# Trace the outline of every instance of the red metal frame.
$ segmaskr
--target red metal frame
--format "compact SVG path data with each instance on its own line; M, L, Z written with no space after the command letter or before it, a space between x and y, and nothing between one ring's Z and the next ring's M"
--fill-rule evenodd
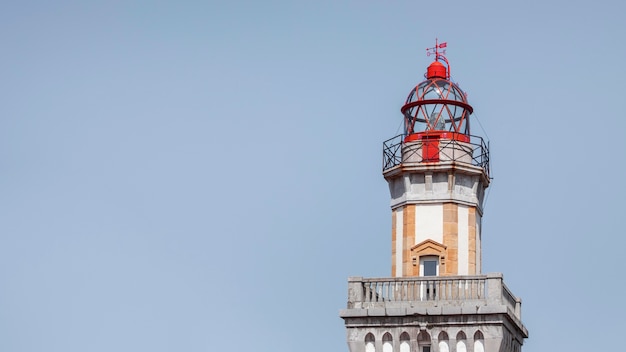
M404 142L409 142L419 140L424 140L445 139L456 140L462 142L470 142L470 136L462 133L443 131L425 131L423 132L419 132L408 135L404 138Z
M417 85L407 99L407 103L400 109L405 117L405 134L409 136L415 133L414 129L416 123L425 124L425 130L417 133L436 131L443 138L450 136L458 140L465 139L461 135L470 133L469 126L469 117L473 112L473 108L467 102L465 93L455 84L450 79L450 64L446 57L439 50L447 47L447 42L439 43L436 38L436 46L427 49L427 56L434 55L436 60L428 67L426 76L427 80ZM432 99L433 95L441 98ZM450 132L443 135L442 132ZM438 62L442 61L445 65Z
M462 107L470 113L473 113L473 108L469 104L462 102L453 100L441 99L429 99L427 100L420 100L405 104L401 109L401 111L403 114L409 109L413 107L422 105L431 104L448 104Z

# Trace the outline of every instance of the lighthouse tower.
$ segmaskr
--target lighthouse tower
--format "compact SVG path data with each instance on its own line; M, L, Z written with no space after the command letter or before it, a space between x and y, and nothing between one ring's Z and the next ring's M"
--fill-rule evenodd
M401 109L404 126L403 134L383 142L383 176L388 182L391 198L392 222L391 278L373 278L353 277L349 279L348 306L339 313L345 322L350 352L439 352L519 352L528 333L521 321L521 300L513 295L503 282L501 273L481 274L481 223L484 194L490 182L489 149L483 138L470 134L470 116L473 110L461 88L451 80L449 62L441 50L448 44L436 42L435 47L426 50L435 59L427 68L424 80L413 88Z
M439 43L432 49L436 60L428 66L424 81L411 90L405 104L401 109L404 119L404 134L384 142L384 157L383 174L389 185L391 195L392 219L392 277L471 275L481 273L480 228L484 190L489 186L489 150L481 138L470 135L470 114L474 111L467 101L466 95L450 78L450 66L447 60L439 51Z

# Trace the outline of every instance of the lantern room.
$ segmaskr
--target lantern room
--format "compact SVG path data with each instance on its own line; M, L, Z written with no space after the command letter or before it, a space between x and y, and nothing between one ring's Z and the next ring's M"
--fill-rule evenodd
M469 115L474 111L467 101L466 94L454 83L450 79L450 68L447 59L437 52L435 61L429 65L425 76L426 80L418 84L409 94L405 104L401 109L404 116L405 135L406 141L422 139L426 136L464 141L469 141L470 130L469 123Z
M486 185L489 181L489 148L482 137L470 134L470 116L474 109L468 104L465 92L451 80L450 65L442 50L447 47L447 43L436 42L435 47L427 48L427 55L435 58L427 68L424 81L416 85L410 92L401 110L404 122L404 129L401 134L391 138L383 143L383 172L386 178L391 179L413 168L419 169L437 167L474 167L480 168Z

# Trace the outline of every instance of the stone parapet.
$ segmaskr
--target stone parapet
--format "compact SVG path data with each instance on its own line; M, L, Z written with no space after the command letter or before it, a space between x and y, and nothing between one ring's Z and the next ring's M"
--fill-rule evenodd
M348 298L347 309L340 310L340 316L345 319L351 319L361 317L397 317L421 315L435 316L462 315L474 315L497 314L507 318L509 322L517 327L523 336L527 337L528 332L521 322L521 300L513 295L504 283L502 274L498 273L484 275L384 278L373 278L351 277L348 281Z

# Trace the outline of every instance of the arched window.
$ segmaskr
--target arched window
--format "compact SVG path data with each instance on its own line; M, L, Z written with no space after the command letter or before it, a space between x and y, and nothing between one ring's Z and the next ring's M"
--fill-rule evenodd
M439 352L449 352L449 338L447 333L443 331L438 335L439 344L438 342L439 350Z
M365 352L375 352L375 347L374 342L375 344L375 338L373 334L369 333L368 333L365 338Z
M418 343L419 352L431 352L431 339L429 334L425 331L420 331L420 332L417 337Z
M461 331L457 334L456 339L457 340L456 347L456 352L467 352L466 343L466 336L464 332L462 331Z
M407 332L403 332L400 336L400 352L410 352L410 337L408 333Z
M385 333L383 336L383 352L393 352L393 342L392 335L389 333Z
M484 345L484 338L483 334L479 331L477 331L474 335L474 352L485 352Z

